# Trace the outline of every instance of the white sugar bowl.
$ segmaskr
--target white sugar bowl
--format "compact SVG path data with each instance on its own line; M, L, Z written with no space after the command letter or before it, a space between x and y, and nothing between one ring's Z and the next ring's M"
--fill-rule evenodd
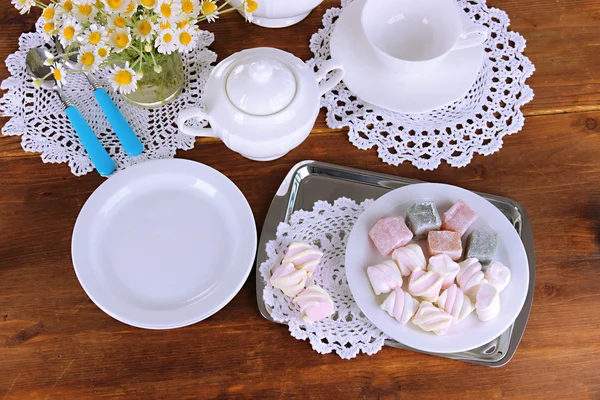
M316 75L303 61L291 54L275 48L253 48L236 53L219 63L213 70L204 89L205 110L198 108L190 108L182 110L177 117L177 125L182 133L193 136L218 137L232 150L249 159L260 161L267 161L280 158L303 142L311 131L319 112L321 96L340 82L343 77L343 70L340 63L333 61L327 61ZM210 124L210 128L202 128L185 125L189 119L207 120ZM326 80L326 74L335 71L330 78Z
M252 23L263 27L272 28L279 28L291 26L301 21L308 16L310 12L320 4L324 0L260 0L258 8L252 15ZM243 0L232 0L231 5L237 7L242 5ZM239 13L243 15L243 10Z

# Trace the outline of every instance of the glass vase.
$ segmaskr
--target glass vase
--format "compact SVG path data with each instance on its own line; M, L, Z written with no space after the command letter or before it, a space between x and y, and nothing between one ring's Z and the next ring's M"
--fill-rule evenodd
M163 106L173 101L182 91L184 83L183 66L180 52L174 52L156 60L156 65L160 66L160 72L156 72L155 66L151 63L146 63L143 68L143 77L138 82L138 88L133 92L127 95L123 95L127 101L139 107L146 108L155 108Z

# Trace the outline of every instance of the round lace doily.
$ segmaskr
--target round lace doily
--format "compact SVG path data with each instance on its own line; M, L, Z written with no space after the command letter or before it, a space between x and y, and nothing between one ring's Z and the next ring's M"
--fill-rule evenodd
M533 99L533 91L525 82L535 69L529 59L522 54L525 47L525 40L519 33L508 31L509 19L506 13L496 8L489 8L483 0L456 0L475 22L490 27L490 36L486 42L484 64L474 85L465 97L448 106L420 114L406 114L390 111L364 102L356 97L342 82L322 98L322 106L327 108L327 126L335 129L349 127L349 139L359 149L377 148L379 157L388 164L397 165L407 161L419 168L429 170L437 168L443 159L456 168L469 164L475 152L486 156L499 150L504 136L517 132L523 127L524 119L520 107ZM330 57L329 41L335 22L342 11L353 0L342 0L342 7L327 10L323 18L323 27L311 37L310 47L315 57L307 62L314 67L319 66Z
M125 154L107 119L103 115L87 82L82 74L70 74L64 90L67 95L79 109L117 165L117 171L130 165L147 160L174 157L177 149L193 149L195 139L179 132L174 120L180 110L187 107L202 107L203 90L212 69L211 63L216 61L216 54L206 48L215 40L213 34L203 30L200 35L197 49L183 56L185 84L182 94L172 103L157 109L148 110L136 107L128 103L104 82L109 68L94 73L94 77L103 84L146 148L140 156L132 157ZM93 166L68 120L57 95L51 91L34 88L25 68L25 57L29 49L44 45L55 54L55 49L51 43L46 43L38 24L35 32L22 34L19 40L19 50L7 58L6 64L11 76L2 82L1 88L8 91L0 100L0 114L11 117L2 130L3 135L21 135L23 150L30 152L40 152L43 161L53 163L67 163L74 175L83 175L93 170Z
M266 248L268 259L260 266L259 271L265 283L263 298L272 318L276 321L288 324L292 336L298 339L309 340L314 350L322 354L335 352L344 359L354 358L360 351L370 355L379 351L384 343L385 335L364 316L355 302L348 286L344 269L345 247L352 228L357 219L373 200L366 200L360 204L346 198L340 198L332 204L322 201L316 202L312 211L297 211L292 214L289 224L283 222L278 226L276 239L268 242ZM330 295L335 305L336 312L329 318L310 324L304 322L298 306L293 303L292 299L273 287L269 281L273 270L279 266L291 241L303 241L320 249L324 254L320 265L307 282L307 286L316 283L325 289Z

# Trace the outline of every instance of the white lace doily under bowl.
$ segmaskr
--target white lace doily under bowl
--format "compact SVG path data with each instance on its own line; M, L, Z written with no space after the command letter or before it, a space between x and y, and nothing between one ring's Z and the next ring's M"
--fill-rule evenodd
M465 167L472 159L475 153L489 155L501 149L504 136L515 133L522 129L524 122L521 107L533 99L533 90L525 83L536 69L524 54L525 40L519 33L507 30L510 22L506 13L501 10L487 6L485 0L456 0L460 7L477 23L489 27L489 36L484 45L484 61L475 82L467 94L449 105L428 112L407 114L391 111L365 102L347 88L343 81L322 97L322 106L327 108L326 123L332 129L348 128L349 141L362 150L376 148L379 156L384 162L393 165L409 162L418 168L428 170L436 169L443 160L455 167ZM306 63L317 68L330 58L330 40L336 24L340 16L354 0L342 0L341 7L328 9L323 18L323 27L311 37L310 44L314 57ZM362 34L360 26L356 26L356 34Z

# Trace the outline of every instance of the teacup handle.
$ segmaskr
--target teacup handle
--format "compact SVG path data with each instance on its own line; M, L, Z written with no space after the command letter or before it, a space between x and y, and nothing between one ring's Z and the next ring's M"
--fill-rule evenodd
M488 30L485 26L479 25L474 23L466 13L462 12L463 26L463 30L461 34L460 38L456 45L454 46L453 50L457 50L476 46L481 44L487 40L488 34Z
M320 96L324 95L327 92L337 85L343 78L345 73L343 68L343 64L339 61L335 60L328 60L322 65L316 74L316 78L319 83L319 88ZM331 78L325 81L323 81L328 73L333 71L337 70Z
M208 114L199 108L189 108L181 111L178 115L176 122L181 132L187 135L193 136L214 137L218 137L214 129L210 128L204 128L190 127L185 125L186 122L191 119L209 120Z

